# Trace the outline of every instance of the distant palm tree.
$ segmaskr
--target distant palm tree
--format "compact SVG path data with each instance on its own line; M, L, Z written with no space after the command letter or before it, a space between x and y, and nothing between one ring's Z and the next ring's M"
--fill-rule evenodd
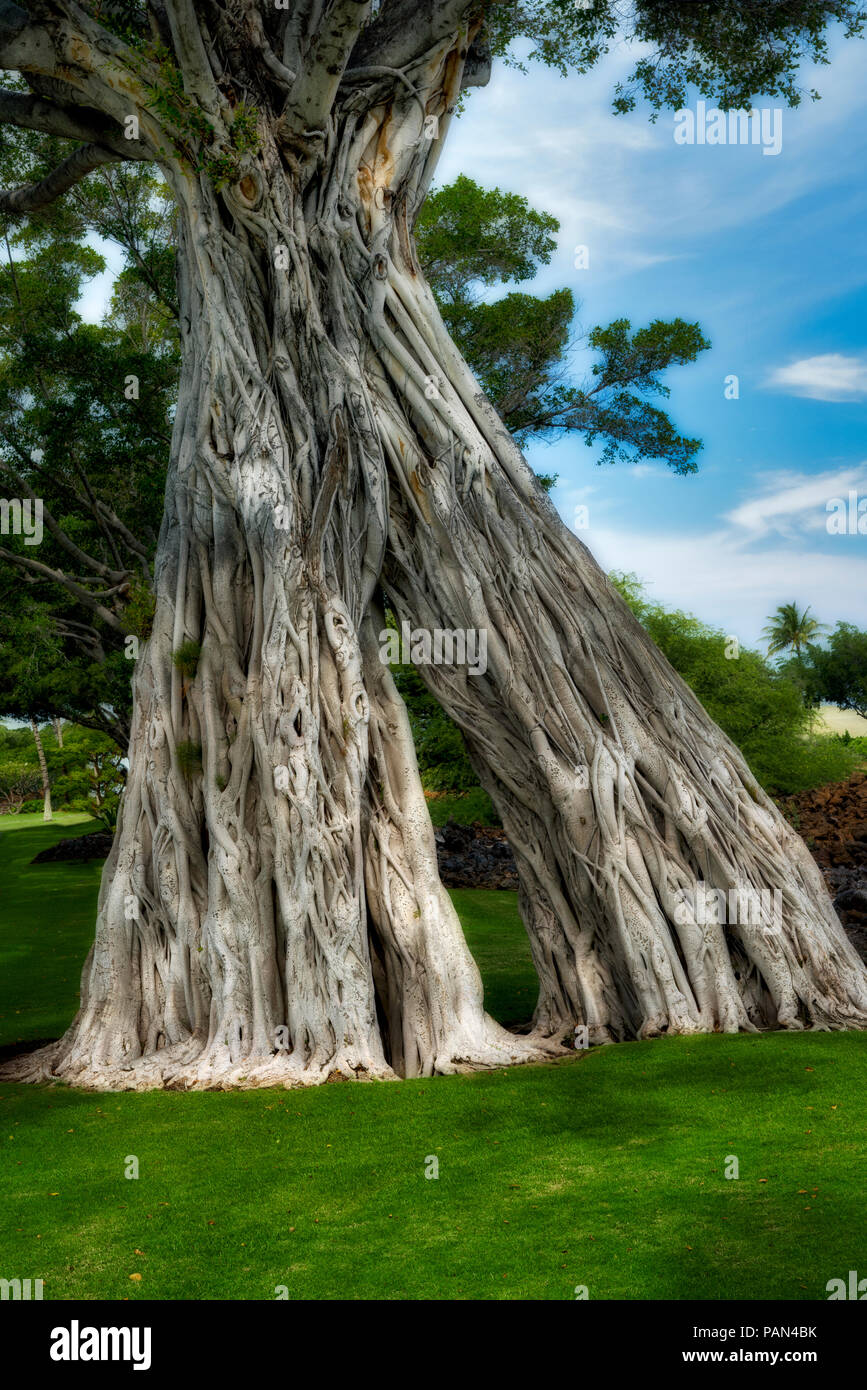
M810 607L800 612L796 603L779 605L762 634L767 639L769 656L793 649L797 659L801 658L803 648L818 638L825 625L810 615Z

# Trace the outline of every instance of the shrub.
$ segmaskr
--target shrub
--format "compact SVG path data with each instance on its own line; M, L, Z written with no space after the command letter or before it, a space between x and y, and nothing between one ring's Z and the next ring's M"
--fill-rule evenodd
M46 751L55 806L88 812L110 832L115 830L126 776L125 759L109 735L68 723L63 729L63 747L49 746Z
M195 677L201 653L201 647L199 643L188 639L172 653L172 661L185 680L190 680Z
M757 779L770 794L783 795L835 781L845 780L864 758L854 739L847 745L839 736L812 733L812 713L805 705L801 685L789 669L776 670L760 653L742 648L736 657L727 657L728 639L724 632L710 628L691 615L648 602L634 575L613 575L614 582L646 630L701 701L707 711L743 753Z
M434 826L440 826L451 820L459 824L468 825L479 823L485 826L500 826L500 821L489 797L479 785L467 791L456 794L434 795L428 799L428 807Z
M202 745L191 741L181 741L176 748L176 757L178 765L184 777L188 778L201 771L202 763Z

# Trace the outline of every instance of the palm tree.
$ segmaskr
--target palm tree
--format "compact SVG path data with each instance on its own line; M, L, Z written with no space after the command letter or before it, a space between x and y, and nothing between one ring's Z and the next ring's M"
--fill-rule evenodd
M792 649L797 659L801 660L803 648L817 639L826 626L810 615L810 607L800 612L795 602L781 605L775 610L762 634L768 641L768 652L770 656Z

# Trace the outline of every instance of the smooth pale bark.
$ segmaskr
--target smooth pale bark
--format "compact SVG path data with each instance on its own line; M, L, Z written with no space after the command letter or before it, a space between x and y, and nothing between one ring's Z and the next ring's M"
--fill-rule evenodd
M38 724L35 718L31 716L30 721L31 729L34 739L38 759L43 790L43 820L47 822L53 820L50 780L41 735Z

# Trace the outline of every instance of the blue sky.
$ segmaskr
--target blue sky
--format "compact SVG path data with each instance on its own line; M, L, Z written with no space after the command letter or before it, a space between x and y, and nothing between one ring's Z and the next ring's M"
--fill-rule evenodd
M568 285L580 301L579 322L586 328L626 315L636 327L657 317L697 319L714 346L695 364L669 372L670 408L678 429L705 440L698 475L681 479L661 465L599 467L581 438L530 448L534 467L561 475L553 499L570 525L579 502L588 506L590 527L581 534L604 567L637 572L657 600L686 609L754 646L768 614L780 603L795 600L831 624L841 618L867 627L867 535L828 535L826 503L834 497L867 499L867 65L867 42L834 43L830 67L804 70L804 88L819 87L823 100L781 112L781 152L766 156L759 145L677 145L671 112L650 124L647 109L616 117L609 108L614 84L632 65L628 53L613 53L589 76L564 78L537 66L527 75L500 67L487 88L472 92L465 113L451 127L437 177L439 185L465 172L482 184L518 192L559 219L562 228L552 263L527 287L541 294ZM111 276L92 281L80 308L88 319L101 316ZM589 246L590 269L575 270L574 247ZM739 400L724 399L727 375L739 377ZM590 360L577 353L575 376L585 375Z
M444 184L463 171L484 185L516 191L558 218L562 227L553 261L528 287L539 293L568 285L580 300L579 321L586 328L626 315L636 325L677 315L699 321L714 346L695 364L669 372L670 408L679 430L705 440L698 475L679 478L661 465L597 467L598 452L575 438L529 449L534 467L561 475L553 498L570 524L578 502L589 507L590 527L581 535L604 567L636 571L656 599L688 610L754 646L768 614L782 601L809 604L826 623L844 619L867 627L867 535L828 535L826 503L834 497L867 499L867 181L867 43L835 43L831 67L804 70L804 87L817 86L823 99L781 113L781 152L765 156L760 146L677 145L671 112L650 124L646 107L624 117L610 114L612 86L630 67L629 54L613 54L589 76L563 79L537 66L527 75L501 67L488 87L472 94L464 115L452 126L436 180ZM574 247L589 246L590 269L574 269ZM739 400L724 399L727 375L739 376ZM583 377L590 359L577 354L576 374Z

